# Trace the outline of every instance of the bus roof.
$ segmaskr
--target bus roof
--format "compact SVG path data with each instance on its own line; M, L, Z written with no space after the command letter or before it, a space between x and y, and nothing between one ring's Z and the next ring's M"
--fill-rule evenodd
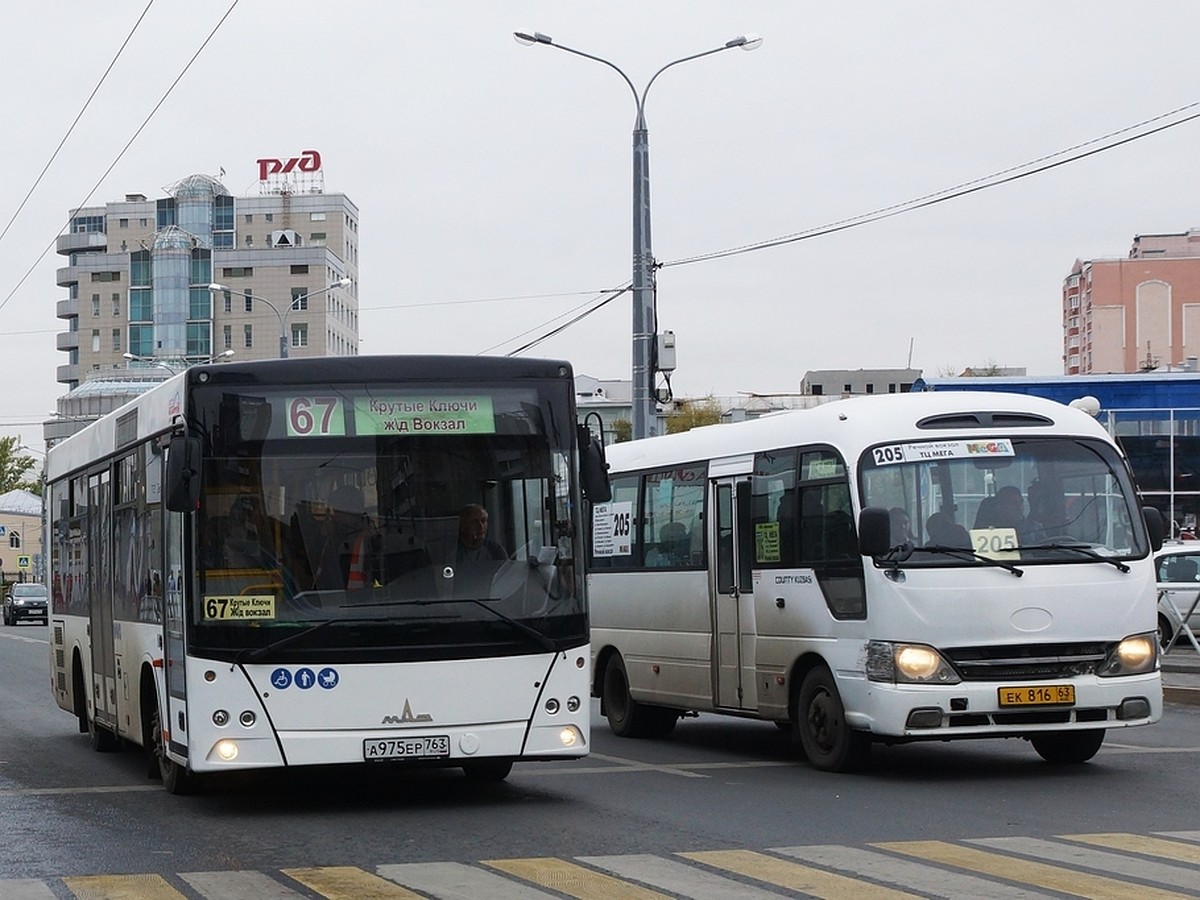
M995 437L1021 433L1044 434L1049 426L1060 432L1097 437L1111 444L1111 439L1097 421L1083 411L1029 394L957 392L884 394L831 401L812 408L779 412L748 421L706 426L675 434L610 445L605 453L612 472L737 456L765 450L815 443L838 447L851 465L866 447L889 441Z

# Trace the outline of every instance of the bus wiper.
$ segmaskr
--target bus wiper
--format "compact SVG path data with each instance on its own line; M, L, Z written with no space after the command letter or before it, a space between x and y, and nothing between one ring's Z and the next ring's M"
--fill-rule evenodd
M974 559L989 565L1003 568L1018 577L1023 576L1024 571L1013 564L978 553L968 548L955 547L933 544L928 544L914 549L936 553L940 553L966 559Z
M231 664L231 670L244 662L252 662L279 648L300 640L328 626L336 621L345 621L331 618L322 621L262 646L258 647L245 647L235 656Z
M1123 573L1127 573L1131 570L1129 566L1117 559L1103 555L1082 544L1070 543L1053 542L1028 545L1021 549L1054 550L1066 550L1076 552L1095 561L1105 562L1112 565Z
M471 603L485 610L533 640L539 646L548 651L556 651L557 647L553 640L543 633L525 624L490 606L480 599L469 597L454 598L389 600L354 604L357 608L369 606L381 607L413 605L418 606L430 606L465 603Z

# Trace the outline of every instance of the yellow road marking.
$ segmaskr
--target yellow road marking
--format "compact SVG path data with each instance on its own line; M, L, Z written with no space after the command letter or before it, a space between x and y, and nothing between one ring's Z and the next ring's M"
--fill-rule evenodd
M669 896L630 884L613 877L564 860L553 858L523 858L512 859L482 860L483 864L531 882L581 900L669 900Z
M422 900L422 896L394 883L356 867L343 866L339 867L313 867L282 869L283 873L296 880L330 900L392 900L397 897L406 900Z
M1200 845L1150 836L1116 833L1100 833L1096 834L1061 835L1060 838L1077 842L1195 864L1200 864Z
M1024 884L1034 885L1074 896L1106 900L1128 900L1132 895L1144 900L1181 900L1195 895L1186 895L1042 863L956 845L940 841L877 842L874 846L879 848Z
M66 877L63 882L74 895L82 900L185 900L184 895L173 888L161 876L152 874L131 874L129 875L113 875Z
M821 898L856 900L886 900L893 898L918 898L914 894L871 884L867 882L751 851L750 850L684 852L676 855L698 862Z

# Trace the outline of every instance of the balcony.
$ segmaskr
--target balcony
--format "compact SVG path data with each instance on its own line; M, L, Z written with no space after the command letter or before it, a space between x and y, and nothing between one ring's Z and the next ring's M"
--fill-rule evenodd
M56 335L56 349L63 351L67 351L79 348L79 332L61 332Z
M107 235L102 232L83 232L60 235L57 239L56 246L56 252L61 255L68 255L74 252L90 252L103 251L107 249Z
M67 319L79 317L79 302L78 298L67 298L58 301L56 305L56 317L60 319Z

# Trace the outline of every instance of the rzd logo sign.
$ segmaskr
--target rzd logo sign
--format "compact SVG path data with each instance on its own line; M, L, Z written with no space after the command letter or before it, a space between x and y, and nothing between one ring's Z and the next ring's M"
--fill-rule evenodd
M266 180L270 175L291 173L296 170L303 172L314 172L320 169L321 161L319 152L314 150L304 150L299 156L284 160L272 158L261 158L256 161L259 166L260 180Z

